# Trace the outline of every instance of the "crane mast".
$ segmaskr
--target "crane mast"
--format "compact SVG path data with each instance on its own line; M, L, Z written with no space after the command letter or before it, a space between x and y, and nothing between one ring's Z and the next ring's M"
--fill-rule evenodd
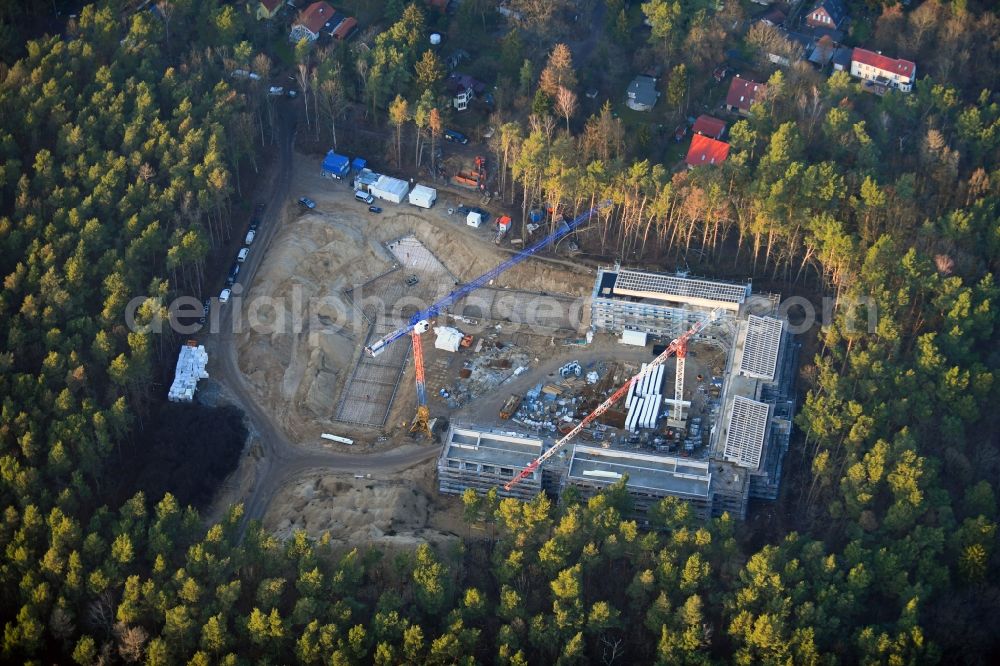
M655 370L657 366L662 364L682 346L686 346L689 339L705 327L720 317L722 313L721 308L712 311L708 319L697 323L690 329L672 342L662 353L642 370L626 382L548 450L522 470L519 474L504 485L505 490L510 491L515 485L538 469L543 463L553 456L590 424L602 415L616 402L627 393L630 387Z
M673 412L673 420L678 423L683 422L683 396L685 369L687 350L687 341L685 338L677 347L676 354L675 389Z
M563 238L599 211L611 205L610 200L604 201L567 223L563 223L557 230L509 258L470 282L452 291L446 296L426 309L413 314L407 325L375 341L370 345L365 347L365 352L374 357L382 353L388 345L411 332L419 322L432 320L443 311L470 293L485 285L509 269L535 254L546 246Z
M417 411L409 432L426 434L428 438L432 437L430 426L430 413L427 405L425 371L421 338L421 334L426 331L429 326L428 322L421 320L411 331L417 395Z

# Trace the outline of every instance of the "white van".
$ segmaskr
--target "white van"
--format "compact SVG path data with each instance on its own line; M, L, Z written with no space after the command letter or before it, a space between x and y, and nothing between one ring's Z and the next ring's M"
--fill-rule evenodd
M356 200L363 202L366 204L372 204L374 201L374 197L370 194L361 190L356 190L354 194Z

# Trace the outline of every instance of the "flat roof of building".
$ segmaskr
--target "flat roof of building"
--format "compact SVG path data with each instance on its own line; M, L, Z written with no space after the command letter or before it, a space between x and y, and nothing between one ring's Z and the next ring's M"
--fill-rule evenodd
M731 310L738 310L750 294L750 285L739 284L684 277L677 275L660 274L629 270L616 271L603 271L600 277L596 296L609 298L624 296L685 303L710 307L721 307Z
M771 405L736 395L733 400L723 435L724 443L723 451L725 459L750 469L756 469L760 463L767 434L771 411Z
M542 453L542 440L514 433L500 433L453 426L449 431L442 456L444 459L451 458L520 469L525 467Z
M677 495L705 498L709 496L711 481L710 464L706 461L699 461L678 457L575 445L567 477L581 482L611 484L625 474L629 476L628 487L632 489L645 489Z
M770 317L761 317L749 314L746 334L739 366L740 372L751 377L763 379L770 381L774 380L782 333L783 325L782 320Z

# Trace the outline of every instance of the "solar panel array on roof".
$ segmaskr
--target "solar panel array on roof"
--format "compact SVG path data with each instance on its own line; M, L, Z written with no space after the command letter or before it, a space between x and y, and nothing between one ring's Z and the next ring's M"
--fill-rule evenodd
M739 371L750 377L771 381L774 379L781 338L783 324L781 320L770 317L761 317L754 315L750 315Z
M735 396L726 435L724 458L741 466L755 469L759 466L769 418L769 405L739 396Z
M696 298L739 304L744 303L747 293L747 286L680 277L676 276L623 270L618 273L614 291L640 291L660 293L669 296Z

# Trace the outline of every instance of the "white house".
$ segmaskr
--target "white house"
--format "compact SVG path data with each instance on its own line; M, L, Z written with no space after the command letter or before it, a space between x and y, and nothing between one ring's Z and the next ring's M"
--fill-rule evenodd
M851 58L850 75L884 88L892 88L909 93L915 80L916 64L907 60L891 58L878 53L854 47Z

